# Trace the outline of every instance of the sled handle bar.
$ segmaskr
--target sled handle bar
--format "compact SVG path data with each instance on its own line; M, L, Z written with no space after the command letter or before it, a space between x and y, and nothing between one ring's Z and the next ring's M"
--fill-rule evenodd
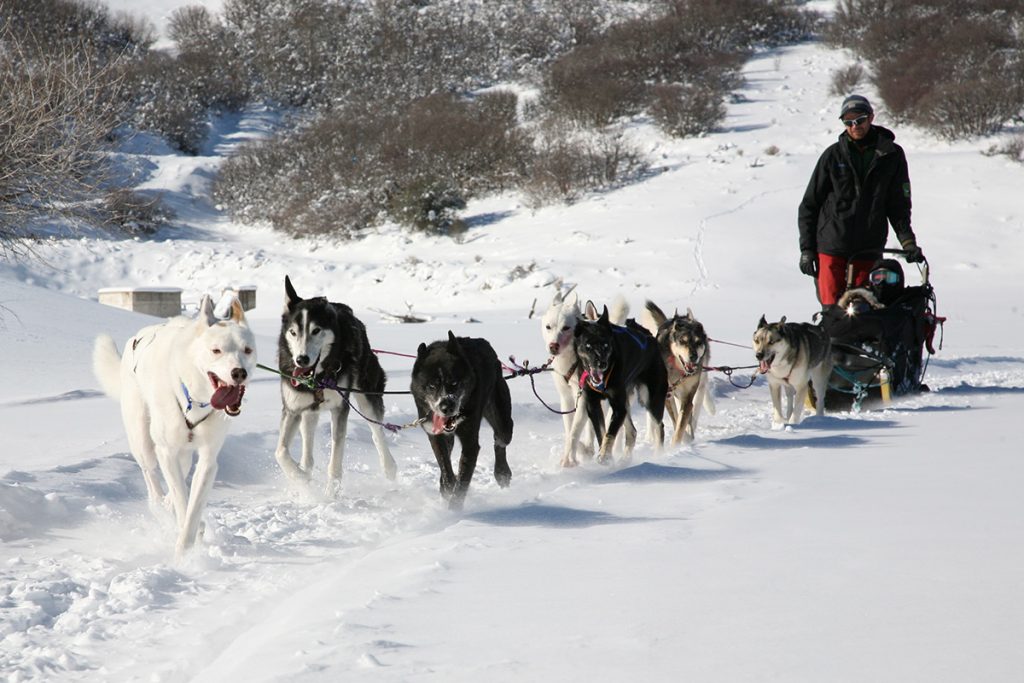
M853 253L849 258L847 266L847 287L852 286L853 274L853 260L866 255L877 254L879 250L873 249ZM929 281L929 265L927 260L922 253L921 272L922 284L928 285ZM887 254L901 256L905 261L907 252L903 249L889 248L885 248L881 250L883 255Z

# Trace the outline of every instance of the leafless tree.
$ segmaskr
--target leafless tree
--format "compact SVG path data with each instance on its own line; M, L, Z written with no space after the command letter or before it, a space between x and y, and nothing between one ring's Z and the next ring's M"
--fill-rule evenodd
M0 28L0 258L13 257L31 252L31 227L34 221L46 215L80 219L104 184L104 148L118 122L116 63L89 59L87 47L47 50L28 43L33 38L14 34L8 25Z

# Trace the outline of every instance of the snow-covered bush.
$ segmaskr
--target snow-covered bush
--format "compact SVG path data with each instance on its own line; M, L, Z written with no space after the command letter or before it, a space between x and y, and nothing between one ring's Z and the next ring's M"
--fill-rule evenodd
M1024 5L1008 3L997 0L964 3L953 0L917 0L900 4L875 0L841 0L827 34L834 43L848 47L872 63L875 86L894 118L919 124L941 136L952 139L993 133L1024 111Z

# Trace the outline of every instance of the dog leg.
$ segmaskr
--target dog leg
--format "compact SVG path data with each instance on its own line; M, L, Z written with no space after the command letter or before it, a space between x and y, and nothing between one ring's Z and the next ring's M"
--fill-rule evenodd
M440 492L446 498L452 495L456 485L456 477L451 464L451 453L453 442L453 437L447 434L437 435L428 433L428 440L433 451L440 470Z
M292 480L301 480L308 479L308 474L303 472L291 457L289 450L289 445L292 441L298 428L300 420L299 415L283 407L279 435L279 440L275 453L275 457L283 472Z
M555 371L552 378L559 396L565 439L568 440L573 428L575 415L572 411L577 404L580 392L568 383L559 373ZM593 452L593 438L592 431L588 429L576 448L585 456L590 456Z
M314 409L305 411L300 415L301 457L299 468L307 478L311 476L314 464L314 454L315 432L319 417L319 410ZM332 434L333 432L333 421L332 423ZM332 418L336 417L332 414Z
M803 413L808 394L809 386L809 380L805 379L792 389L794 396L790 421L793 424L799 424L802 420Z
M494 400L485 413L485 417L492 428L494 435L494 451L495 455L494 470L494 477L499 486L504 487L509 486L512 474L507 459L506 447L511 441L513 433L512 406L510 393L507 385L504 380L499 380L496 386Z
M773 415L772 419L773 429L781 429L785 424L786 418L783 414L782 409L782 393L783 389L781 383L777 382L769 382L770 393L773 410Z
M625 417L623 422L625 430L624 434L623 451L623 457L624 461L629 461L632 457L633 452L636 444L638 431L632 418L630 409L627 404Z
M683 407L679 414L679 418L675 425L675 430L673 435L672 444L677 445L681 442L689 443L694 440L692 423L694 419L694 410L695 392L687 388L683 390L681 398L681 403Z
M666 404L666 410L671 421L677 432L678 430L679 411L677 409L675 391ZM673 444L678 443L675 433L673 436Z
M146 430L139 430L128 428L126 432L128 437L129 447L142 472L147 489L147 497L150 508L155 516L160 517L164 509L165 494L160 478L160 467L153 442Z
M461 450L457 480L455 488L449 502L449 510L461 510L474 473L480 448L479 439L479 424L476 429L468 429L459 434L460 450Z
M327 471L327 481L325 493L329 497L336 495L340 488L343 471L343 464L348 417L350 410L350 404L343 401L338 408L330 411L331 423L331 451Z
M616 436L619 430L628 417L628 410L621 399L613 402L609 396L609 404L611 408L611 418L609 422L608 429L601 442L601 447L598 456L598 462L604 464L608 462L611 456ZM600 420L600 410L598 406L596 412L597 416L596 419ZM591 409L592 421L595 419L594 413Z
M160 468L168 488L167 496L175 515L177 529L182 529L185 521L187 502L186 472L182 472L181 462L187 459L191 460L191 450L184 449L180 451L164 446L156 445L156 453Z
M573 467L578 465L578 461L576 453L582 431L589 422L587 411L581 410L580 403L582 402L585 408L589 409L589 402L586 393L581 393L578 397L571 428L566 435L562 460L560 465L564 468Z
M396 479L397 466L391 453L382 426L370 421L371 436L379 456L381 469L389 480ZM382 422L384 418L384 410L383 401L380 396L371 396L364 394L358 394L355 399L363 412L378 422Z
M198 458L192 480L186 511L176 547L176 553L179 558L196 543L206 503L214 482L218 468L217 458L219 447L213 448L207 445L201 445L198 449Z

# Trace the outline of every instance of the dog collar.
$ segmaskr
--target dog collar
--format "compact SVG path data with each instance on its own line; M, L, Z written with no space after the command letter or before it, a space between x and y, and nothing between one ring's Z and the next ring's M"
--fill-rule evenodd
M210 403L198 402L194 402L184 382L182 380L180 384L186 400L186 405L185 412L191 411L194 405L200 408L205 408L210 406Z

